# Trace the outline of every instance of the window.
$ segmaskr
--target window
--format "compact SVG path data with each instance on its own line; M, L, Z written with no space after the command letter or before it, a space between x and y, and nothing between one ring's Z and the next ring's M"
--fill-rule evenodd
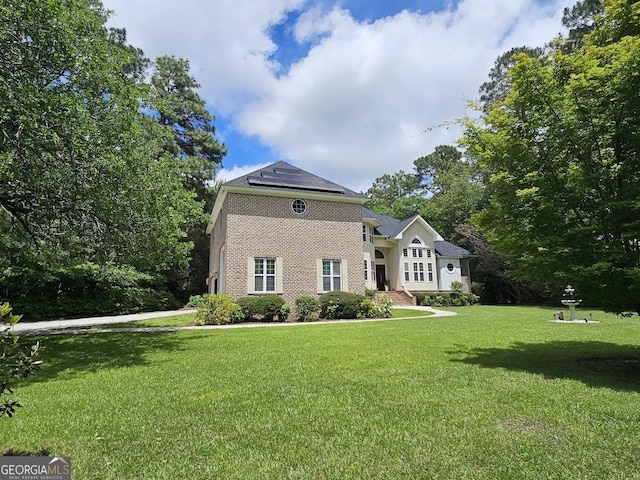
M367 238L367 228L364 224L362 227L362 232L363 242L366 242Z
M410 281L410 277L409 264L408 262L404 262L404 279L406 282Z
M413 263L414 281L417 282L424 282L424 265L421 263L416 263Z
M426 254L427 258L431 258L432 257L432 253L431 249L426 249Z
M367 280L368 280L368 261L366 260L364 260L364 279Z
M414 248L413 250L412 248L412 254L413 258L421 258L423 257L423 253L422 249L418 249Z
M453 272L455 268L453 264L452 263L448 263L447 265L447 269L449 272Z
M293 212L300 215L305 213L307 209L307 206L305 201L301 199L296 199L292 201L291 206Z
M433 267L432 263L428 263L428 278L429 282L433 282Z
M258 293L261 292L276 292L276 260L273 258L254 258L254 291Z
M408 250L409 249L405 248L401 251L403 252L403 257L408 257Z
M371 268L372 272L375 272L376 266L375 267L375 262L373 261L369 262L371 263Z
M342 286L342 274L341 261L337 260L322 260L322 285L323 291L332 291L341 290Z
M421 244L422 242L418 239L417 238L412 240L412 244Z
M369 239L370 243L374 243L374 229L373 227L369 227Z

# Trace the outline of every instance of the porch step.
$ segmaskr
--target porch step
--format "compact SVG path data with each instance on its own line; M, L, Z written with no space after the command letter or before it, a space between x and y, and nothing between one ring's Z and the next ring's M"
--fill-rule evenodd
M394 306L416 306L416 298L410 295L403 291L382 291L377 294L383 294L389 297L393 302Z

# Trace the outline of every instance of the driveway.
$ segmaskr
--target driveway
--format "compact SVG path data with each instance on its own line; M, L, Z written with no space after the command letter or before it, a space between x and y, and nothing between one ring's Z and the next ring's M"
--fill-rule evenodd
M66 320L54 320L34 322L18 322L13 328L15 333L30 331L55 330L70 328L87 327L98 325L102 325L133 322L140 320L186 314L195 312L195 309L180 309L182 310L171 311L149 312L133 314L83 318Z

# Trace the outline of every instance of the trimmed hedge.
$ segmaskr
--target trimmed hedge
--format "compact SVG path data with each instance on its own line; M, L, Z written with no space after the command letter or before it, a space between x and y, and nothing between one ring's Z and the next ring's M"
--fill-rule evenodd
M320 296L321 314L321 318L330 319L354 319L361 317L361 306L366 297L362 295L347 292L337 291L332 292L328 292Z
M411 292L416 297L418 305L438 307L469 306L479 302L479 297L472 293L462 293L458 294L454 292Z
M235 303L240 307L242 314L243 322L249 322L262 321L266 322L279 321L286 321L290 312L290 308L285 302L283 298L277 295L265 295L263 296L251 296L238 298Z

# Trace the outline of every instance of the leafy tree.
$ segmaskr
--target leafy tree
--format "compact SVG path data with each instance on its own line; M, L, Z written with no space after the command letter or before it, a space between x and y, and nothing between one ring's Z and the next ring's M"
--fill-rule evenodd
M0 303L0 397L2 401L0 405L0 418L6 414L10 419L14 415L17 408L21 406L19 402L8 397L13 393L12 387L15 381L20 378L25 378L32 375L41 362L36 360L39 352L39 346L38 342L27 348L20 344L19 337L13 333L11 327L20 320L20 316L12 315L12 309L8 303Z
M0 197L0 284L3 296L10 297L13 285L7 282L6 269L21 269L28 276L38 278L38 265L57 268L89 261L101 264L110 263L157 274L188 260L191 244L185 240L185 233L200 217L200 207L192 192L183 189L181 171L174 162L155 156L162 147L162 139L151 131L140 108L148 90L139 80L139 51L123 47L123 33L110 33L103 27L108 14L96 0L25 2L7 0L0 7L0 69L3 73L0 89Z
M520 278L575 285L585 298L616 311L631 310L640 311L640 157L640 96L640 78L636 73L640 66L640 2L612 0L605 3L605 12L596 28L582 38L583 46L571 51L556 50L539 59L521 55L509 71L510 87L506 97L492 106L484 117L484 124L469 124L464 138L470 153L479 159L488 176L491 196L490 204L478 217L479 226L502 253L509 254Z
M541 48L534 48L526 47L516 47L498 56L492 68L489 73L489 80L483 83L480 87L480 102L483 107L483 111L486 113L490 106L503 99L509 90L509 80L508 71L514 64L518 56L522 54L532 57L540 57L545 51Z
M204 101L196 91L201 86L189 72L189 61L171 56L161 56L155 62L151 82L151 93L148 106L154 121L162 127L158 132L163 139L163 145L158 155L174 159L181 170L185 187L195 193L198 200L203 202L204 207L201 219L188 233L188 237L194 245L192 258L188 268L173 268L169 278L173 291L186 300L189 296L201 293L206 289L205 282L208 275L208 259L209 239L205 232L207 215L213 207L219 184L215 182L216 171L227 152L225 145L220 143L215 137L214 117L207 109Z
M380 177L376 178L371 188L367 190L366 195L370 200L369 204L374 210L378 207L387 208L391 208L392 204L398 200L414 196L419 186L419 179L413 174L401 170L394 174L385 174Z
M476 163L463 155L458 149L452 146L442 145L436 147L433 153L426 156L418 158L414 163L417 175L421 180L421 189L429 196L419 213L446 238L455 242L465 244L464 238L457 233L455 228L460 225L468 223L472 213L481 207L484 197L484 190L482 182L482 176Z

